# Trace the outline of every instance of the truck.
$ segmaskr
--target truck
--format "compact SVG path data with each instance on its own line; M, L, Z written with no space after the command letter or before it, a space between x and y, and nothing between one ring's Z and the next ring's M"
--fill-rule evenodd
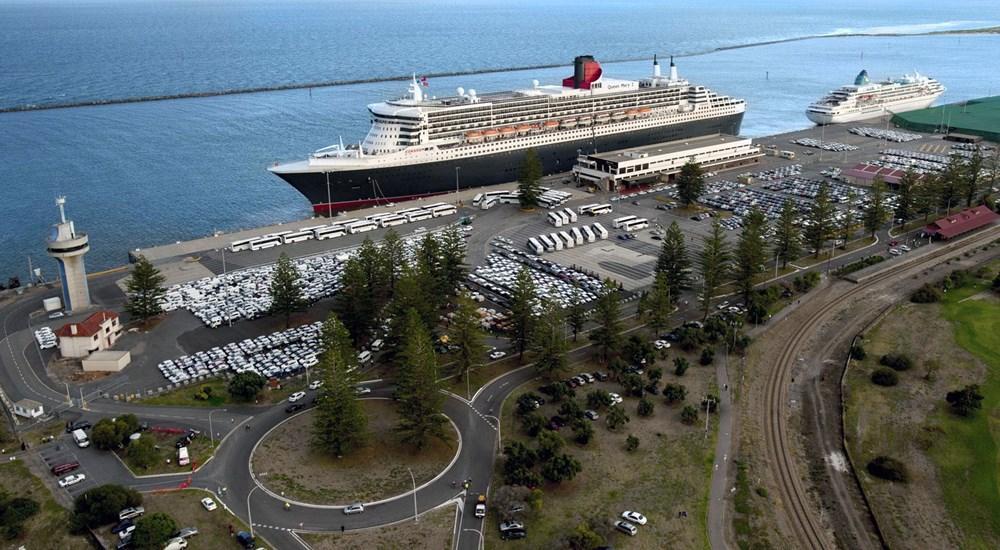
M43 300L42 302L45 313L50 313L61 310L62 306L61 299L58 297L51 297Z
M477 499L477 502L475 508L475 518L484 518L486 514L486 495L480 494Z
M190 459L188 450L189 449L185 446L179 448L177 452L178 456L177 463L181 466L185 466L190 463Z
M81 448L87 448L90 444L89 439L86 433L83 429L76 429L72 432L72 436L76 444Z

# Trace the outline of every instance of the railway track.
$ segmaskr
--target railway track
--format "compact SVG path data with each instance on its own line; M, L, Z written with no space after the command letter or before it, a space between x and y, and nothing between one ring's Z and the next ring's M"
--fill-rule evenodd
M795 458L788 439L786 408L790 378L801 346L831 314L853 297L860 295L882 282L895 278L909 276L925 268L929 264L983 245L1000 237L1000 226L996 226L983 232L954 243L950 243L938 250L898 264L874 276L841 295L837 296L821 306L813 315L804 321L789 341L769 375L765 392L766 411L765 434L768 462L776 472L780 496L785 505L789 523L801 548L828 549L835 547L835 543L825 533L806 492L796 466ZM864 533L855 533L860 536L854 540L865 540Z

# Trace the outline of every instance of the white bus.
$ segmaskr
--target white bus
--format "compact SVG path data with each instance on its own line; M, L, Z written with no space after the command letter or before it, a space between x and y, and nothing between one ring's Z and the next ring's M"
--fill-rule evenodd
M412 222L425 220L430 218L434 215L430 212L422 209L416 209L415 211L406 213L405 215L408 221Z
M282 236L283 243L286 244L294 243L312 239L314 236L312 230L301 230L288 233Z
M407 217L402 215L392 215L381 218L378 222L381 227L389 227L403 224L408 223Z
M513 191L508 193L498 196L498 199L501 204L516 204L520 202L520 191Z
M576 243L575 244L579 246L585 243L586 241L582 232L578 227L573 227L570 231L571 236L575 239Z
M622 225L628 222L638 219L638 217L634 215L627 216L621 217L613 220L612 225L614 229L621 229Z
M457 210L456 206L452 205L444 204L426 208L428 210L432 213L433 217L439 217L443 216L456 214Z
M587 226L585 225L580 227L580 230L583 234L586 240L586 242L591 243L595 242L596 238L593 231Z
M580 215L584 215L589 214L592 210L600 205L596 203L590 204L580 206L577 210Z
M635 231L647 228L649 225L647 218L638 218L633 220L628 221L622 224L620 228L626 231Z
M609 235L608 231L604 228L602 224L596 222L591 225L597 237L602 240L607 239Z
M331 225L318 228L314 230L314 236L316 240L322 240L339 237L345 235L346 231L344 227L340 225Z
M269 235L261 237L252 240L250 244L250 250L256 251L282 245L283 243L282 237L278 235Z
M538 236L539 241L542 243L546 251L550 251L550 252L555 250L555 245L549 236L544 234Z
M250 238L248 239L244 239L231 242L230 246L229 248L231 252L236 252L248 250L251 250L251 244L256 238Z
M568 216L568 217L571 223L575 223L578 219L576 214L572 209L568 208L567 208L562 211Z
M557 236L561 237L564 243L564 248L572 248L576 245L574 238L566 231L560 231Z
M611 213L612 211L612 206L608 203L597 205L588 212L590 216L596 216Z
M564 244L561 237L555 233L551 233L549 238L553 241L555 250L560 251L564 249Z
M542 255L545 250L543 246L539 242L536 238L533 237L528 239L528 248L533 254L538 255Z
M359 220L344 224L345 229L351 234L355 234L373 230L379 226L375 222L364 220Z
M491 197L487 197L481 202L479 206L481 210L486 210L493 207L498 203L498 199L492 196Z
M476 194L472 202L473 207L474 206L478 206L482 201L485 195L481 193L477 193L479 194Z
M565 211L558 211L557 210L556 215L560 217L562 220L563 225L568 225L572 222L571 221L570 217L567 215Z
M563 222L562 217L557 214L558 213L552 212L547 212L547 221L552 225L557 228L562 226Z

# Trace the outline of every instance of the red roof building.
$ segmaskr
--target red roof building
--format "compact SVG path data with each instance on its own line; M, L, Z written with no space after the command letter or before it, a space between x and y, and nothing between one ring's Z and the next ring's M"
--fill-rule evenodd
M57 330L56 334L59 338L60 353L65 357L87 357L91 352L110 348L117 340L121 333L121 327L118 314L112 311L103 310L94 313L79 323L68 323Z
M948 239L988 225L1000 218L1000 214L994 212L985 206L977 206L935 221L927 225L923 231L925 235L938 237L942 239Z

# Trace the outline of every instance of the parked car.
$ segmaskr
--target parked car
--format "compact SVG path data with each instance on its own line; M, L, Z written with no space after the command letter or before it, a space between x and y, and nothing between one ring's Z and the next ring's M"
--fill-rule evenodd
M372 392L371 388L364 386L357 386L356 385L355 390L356 395L364 395L368 394Z
M200 500L202 506L208 511L213 511L217 509L217 505L212 498L206 497Z
M323 384L323 380L316 380L312 382L308 385L308 389L313 390L319 389Z
M120 511L119 515L119 519L122 520L132 519L144 515L144 508L140 506L138 507L132 507L126 508Z
M587 418L593 421L597 421L600 417L598 413L596 411L587 409L584 413Z
M72 474L61 479L58 481L59 486L63 488L71 486L81 482L86 479L86 475L81 473L82 474Z
M180 537L176 537L168 541L164 547L164 550L181 550L187 548L188 544L186 540Z
M134 525L134 522L130 519L121 520L121 521L110 529L112 534L118 534L126 530L130 526Z
M495 360L497 360L503 358L506 354L505 352L497 350L498 351L494 351L489 354L490 359Z
M636 536L638 530L636 526L626 521L620 520L615 523L615 528L620 531L631 536Z
M621 516L623 519L635 525L645 525L647 522L647 518L639 512L631 511L626 511L621 514Z
M292 394L288 397L288 401L289 403L293 403L302 399L306 395L304 391L299 391Z
M84 420L69 422L66 423L66 433L71 433L77 429L88 430L92 428L91 422Z
M193 527L186 527L181 529L177 532L175 536L179 538L183 538L186 539L198 535L199 532L197 528Z

